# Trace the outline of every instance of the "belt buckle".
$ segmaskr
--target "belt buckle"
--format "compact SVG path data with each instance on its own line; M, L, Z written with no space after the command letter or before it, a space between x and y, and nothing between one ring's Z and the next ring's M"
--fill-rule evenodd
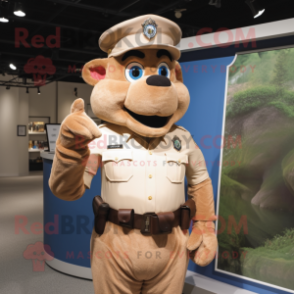
M151 234L152 236L151 227L152 217L157 216L155 213L146 213L144 214L143 215L143 219L140 232L141 232L141 234L150 236Z

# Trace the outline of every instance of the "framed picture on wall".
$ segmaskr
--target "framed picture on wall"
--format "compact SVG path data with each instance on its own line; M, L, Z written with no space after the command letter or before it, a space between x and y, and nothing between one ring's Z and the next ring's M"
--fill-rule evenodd
M17 128L17 136L26 136L26 130L27 126L25 125L18 125Z
M227 84L226 103L223 134L224 142L222 150L221 169L218 199L218 237L219 247L216 265L216 271L265 285L280 290L294 293L294 282L293 278L294 266L294 180L293 176L294 162L294 91L293 82L294 48L284 48L285 49L263 51L237 55L230 67Z

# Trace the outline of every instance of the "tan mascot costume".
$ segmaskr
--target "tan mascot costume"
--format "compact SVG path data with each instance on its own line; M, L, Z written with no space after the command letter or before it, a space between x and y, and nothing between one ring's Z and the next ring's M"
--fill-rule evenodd
M217 243L214 227L215 214L212 185L207 171L202 153L187 130L174 124L186 113L190 101L189 93L183 82L181 68L178 62L180 51L175 47L181 40L181 31L177 24L167 19L154 15L145 15L120 23L102 34L99 41L100 48L108 54L108 58L92 60L83 67L83 77L86 82L94 87L91 97L91 105L95 115L108 123L98 126L84 113L84 102L81 98L74 101L70 113L62 122L49 184L52 191L58 198L70 201L80 198L89 187L98 167L101 167L102 185L101 197L94 197L95 225L91 239L91 264L95 294L178 294L182 293L189 256L197 265L204 266L213 260L216 253ZM185 202L185 175L188 182L188 190L189 200ZM194 223L191 235L188 230L191 218Z

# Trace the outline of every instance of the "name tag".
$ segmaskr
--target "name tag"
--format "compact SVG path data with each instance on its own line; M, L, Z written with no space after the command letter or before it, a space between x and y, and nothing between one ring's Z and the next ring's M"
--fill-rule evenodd
M123 147L123 145L121 144L118 144L114 145L109 145L108 144L107 149L122 149Z

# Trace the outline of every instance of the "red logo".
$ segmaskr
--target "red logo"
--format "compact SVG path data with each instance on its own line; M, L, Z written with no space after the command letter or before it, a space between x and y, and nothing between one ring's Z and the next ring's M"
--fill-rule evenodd
M37 86L41 86L45 85L46 81L47 74L49 75L53 75L56 71L56 67L52 64L52 60L44 57L40 55L35 58L30 58L24 67L24 71L28 74L33 74L34 85Z
M33 267L33 271L36 272L44 271L45 269L45 260L53 260L54 254L51 250L51 248L49 245L45 245L41 242L39 241L34 244L32 244L28 245L25 251L23 252L23 256L25 259L32 260Z

